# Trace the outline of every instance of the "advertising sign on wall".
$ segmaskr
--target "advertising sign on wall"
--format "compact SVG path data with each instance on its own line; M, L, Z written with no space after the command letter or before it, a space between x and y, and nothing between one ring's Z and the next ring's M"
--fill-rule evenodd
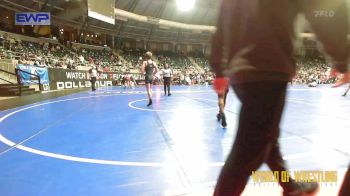
M89 72L87 71L77 70L61 69L53 68L49 68L50 88L53 90L67 89L78 88L91 87L90 76ZM121 75L120 73L114 72L103 72L99 73L97 78L96 85L98 87L103 87L112 86L114 81L119 79Z
M23 12L21 13L16 13L15 16L15 24L18 25L50 25L51 23L51 16L49 12Z

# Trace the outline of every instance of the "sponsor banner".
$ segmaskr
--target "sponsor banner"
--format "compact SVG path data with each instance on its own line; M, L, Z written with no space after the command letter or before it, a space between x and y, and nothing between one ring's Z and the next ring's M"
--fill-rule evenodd
M50 88L53 90L78 88L91 87L90 76L89 71L77 70L60 69L54 68L49 68ZM116 72L100 72L98 75L96 83L96 87L105 87L115 85L115 81L120 80L123 74Z
M40 78L40 82L45 85L49 83L48 70L47 68L40 68L35 66L19 64L15 66L17 67L16 68L21 70L23 70L18 72L19 75L21 80L21 83L25 85L37 84L39 83L38 78L32 75L31 74L33 74L38 75ZM30 74L27 73L26 72L29 72ZM21 72L24 71L26 71L25 72Z
M89 81L67 81L65 82L56 82L53 87L53 85L51 85L51 89L56 89L58 90L65 89L80 88L91 87L91 82ZM95 84L96 87L104 87L113 86L113 81L96 81Z
M51 16L49 12L24 12L20 13L16 13L15 16L15 24L18 25L45 25L49 26L51 23Z

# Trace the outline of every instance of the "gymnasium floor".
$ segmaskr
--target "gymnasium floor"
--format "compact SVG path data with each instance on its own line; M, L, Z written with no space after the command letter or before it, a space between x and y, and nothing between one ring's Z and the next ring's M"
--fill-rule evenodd
M152 107L146 107L147 101L144 88L126 89L115 87L100 89L95 92L85 91L11 109L0 111L0 196L15 195L35 196L48 195L91 195L144 196L210 195L221 167L230 148L235 134L239 104L232 91L229 95L226 110L228 121L228 128L224 130L216 120L217 106L216 96L209 86L191 87L178 86L173 88L172 97L164 96L162 87L154 86L154 103ZM339 184L323 187L319 195L335 195L345 170L350 160L350 147L349 143L350 129L350 97L341 97L345 88L333 89L328 86L313 88L293 86L289 88L287 104L282 124L281 142L283 154L291 170L339 170ZM255 185L250 181L243 195L281 195L278 185ZM261 170L267 170L267 166L262 166Z

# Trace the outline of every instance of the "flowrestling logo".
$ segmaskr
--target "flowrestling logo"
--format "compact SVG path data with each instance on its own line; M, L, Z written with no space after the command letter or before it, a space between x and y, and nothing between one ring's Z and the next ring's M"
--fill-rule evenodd
M51 17L49 12L24 12L20 13L16 13L15 16L15 24L18 25L50 25Z

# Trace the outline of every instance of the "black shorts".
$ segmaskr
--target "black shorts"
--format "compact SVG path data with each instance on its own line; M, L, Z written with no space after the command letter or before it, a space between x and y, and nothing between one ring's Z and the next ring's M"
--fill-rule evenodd
M164 83L166 85L170 85L171 81L171 77L163 77Z
M152 77L150 76L146 76L145 79L145 84L153 84L153 75Z

